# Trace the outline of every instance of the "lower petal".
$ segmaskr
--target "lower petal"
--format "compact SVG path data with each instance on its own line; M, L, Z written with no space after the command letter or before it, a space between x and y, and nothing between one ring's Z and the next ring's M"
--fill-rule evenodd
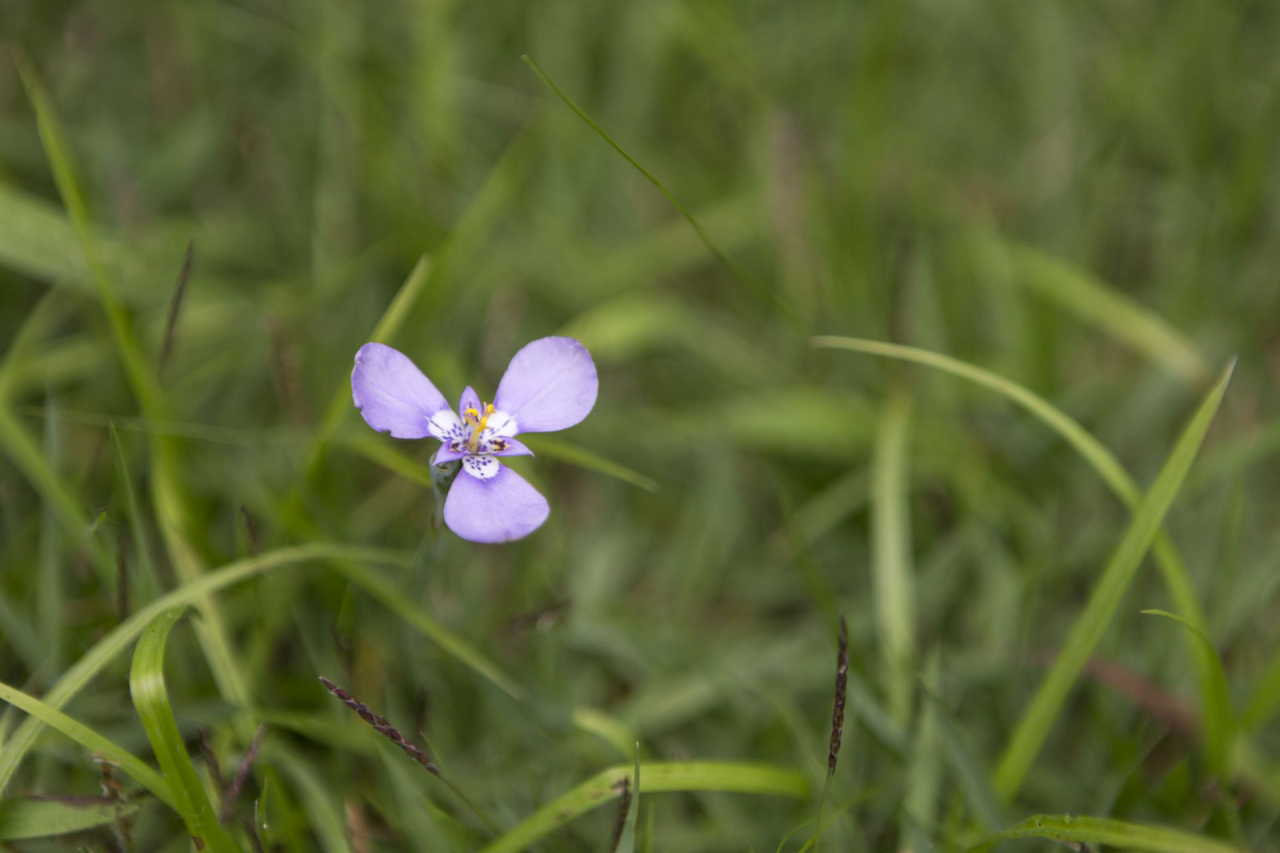
M461 538L480 543L497 543L515 540L530 534L544 523L549 514L549 504L531 485L508 467L501 465L499 471L487 480L473 476L458 476L449 491L444 508L444 519L449 528Z

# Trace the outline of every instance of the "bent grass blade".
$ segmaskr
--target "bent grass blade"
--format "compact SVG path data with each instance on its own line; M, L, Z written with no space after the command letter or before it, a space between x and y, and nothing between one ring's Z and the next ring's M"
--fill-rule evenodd
M209 850L213 853L238 853L238 847L220 826L187 752L169 701L163 671L165 648L170 631L186 611L185 605L160 614L144 630L136 646L130 672L130 690L134 705L163 773L175 806L198 850Z
M406 552L327 544L317 544L272 551L234 562L168 593L136 611L88 650L78 661L70 666L44 696L43 701L49 708L60 709L133 642L157 616L172 608L193 604L205 596L268 571L305 562L328 560L380 563L403 567L411 565L412 555ZM0 794L4 790L21 762L31 749L44 723L40 718L28 717L0 747Z

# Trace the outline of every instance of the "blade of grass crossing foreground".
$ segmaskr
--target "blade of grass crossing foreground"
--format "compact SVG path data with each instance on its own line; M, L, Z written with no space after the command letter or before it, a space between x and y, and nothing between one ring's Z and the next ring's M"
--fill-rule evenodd
M0 699L65 735L92 753L97 753L117 765L125 773L162 801L173 807L174 803L164 779L154 770L138 758L88 727L58 710L23 692L0 682Z
M13 800L0 800L0 842L37 839L80 832L130 816L141 808L141 804L93 800L86 802L65 802L48 799L17 799Z
M1236 723L1232 713L1230 696L1225 672L1221 659L1208 636L1182 616L1161 610L1152 609L1141 611L1147 615L1155 615L1174 620L1186 629L1204 647L1215 662L1213 687L1205 701L1205 715L1201 722L1201 730L1209 771L1225 779L1231 772L1231 750L1235 735Z
M1241 849L1214 839L1166 828L1132 823L1103 818L1038 815L1001 832L982 844L971 849L971 853L986 853L1002 840L1022 838L1041 838L1074 844L1099 844L1126 850L1143 851L1150 853L1247 853Z
M801 798L807 796L808 788L804 774L788 769L766 765L708 762L650 763L641 765L646 793L697 791L753 794ZM620 796L633 771L632 765L620 765L603 771L570 791L551 801L482 850L482 853L515 853L526 849L558 827Z
M1109 626L1179 490L1215 415L1231 377L1234 364L1229 365L1186 427L1152 487L1138 508L1081 614L1074 623L1062 648L1010 739L994 774L994 787L1003 798L1010 799L1017 793L1085 664Z
M58 709L73 697L134 640L157 617L171 608L187 606L221 589L274 569L311 561L339 560L388 564L404 568L412 565L412 554L405 552L327 544L314 544L305 546L280 549L237 561L168 593L138 610L90 648L77 662L71 665L45 695L43 702L51 708ZM30 717L22 723L0 747L0 794L4 790L20 763L30 750L45 722L35 717Z
M907 497L908 484L907 451L911 402L903 390L891 394L881 417L873 461L873 576L878 622L888 689L890 713L900 726L907 726L911 717L914 647L914 589L910 553L910 537Z
M176 807L198 849L221 853L236 853L237 846L218 824L215 812L207 797L187 752L168 699L163 670L165 646L171 629L184 614L186 608L178 607L161 614L142 632L134 654L130 674L130 690L134 705L163 773Z
M1113 492L1132 510L1138 506L1143 495L1137 484L1110 451L1073 419L1030 390L997 374L948 356L912 347L849 337L825 336L812 339L815 346L840 349L915 363L936 369L993 390L1025 409L1060 435L1089 463ZM1207 631L1205 618L1194 588L1179 554L1162 530L1155 540L1154 553L1165 583L1178 609L1194 625ZM1189 638L1188 643L1197 666L1202 698L1212 690L1214 661L1197 641Z

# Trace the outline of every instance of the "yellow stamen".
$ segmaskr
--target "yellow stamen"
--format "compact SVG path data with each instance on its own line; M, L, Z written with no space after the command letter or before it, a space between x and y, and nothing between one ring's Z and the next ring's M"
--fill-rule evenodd
M463 417L472 427L472 432L468 442L470 452L475 453L478 449L479 442L488 420L494 413L494 405L485 403L485 412L482 417L475 408L469 408L463 412Z

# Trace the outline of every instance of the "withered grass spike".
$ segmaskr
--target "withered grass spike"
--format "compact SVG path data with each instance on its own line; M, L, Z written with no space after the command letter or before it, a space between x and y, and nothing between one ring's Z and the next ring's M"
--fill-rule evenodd
M117 594L116 603L118 620L123 621L129 616L128 581L128 565L124 538L121 534L117 539L116 556L116 574Z
M846 619L841 614L839 624L837 670L828 761L829 775L834 774L837 764L839 751L841 746L846 702L847 675L849 663Z
M622 789L619 800L619 808L613 831L611 844L609 848L610 852L618 850L624 831L632 800L631 781L629 777L625 777L619 782Z
M244 788L261 745L266 729L265 724L260 724L253 738L249 747L242 758L230 785L223 796L222 806L219 816L219 823L224 823L230 816L236 801Z
M162 348L158 359L157 370L157 376L162 374L173 345L178 317L192 268L194 243L189 240L183 259L170 303L163 336Z
M260 543L258 531L257 520L243 504L238 508L244 520L247 539L251 555L257 556L260 550Z
M320 680L331 693L354 711L377 732L387 738L430 773L443 779L440 771L425 752L406 738L385 719L355 699L347 692L321 675Z
M215 789L221 793L224 789L224 782L220 765L212 746L207 728L199 727L198 732L200 750L212 783Z

